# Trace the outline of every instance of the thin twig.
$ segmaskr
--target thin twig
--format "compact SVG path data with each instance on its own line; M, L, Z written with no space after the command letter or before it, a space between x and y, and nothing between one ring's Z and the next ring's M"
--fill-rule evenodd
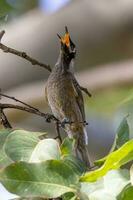
M55 127L57 135L58 136L54 138L57 139L59 139L60 143L62 143L62 139L60 133L60 126L58 122L55 122Z
M7 128L11 129L12 127L5 114L3 110L4 109L0 109L0 114L1 124L6 128ZM1 95L2 97L1 92L1 87L0 90L0 101L1 99ZM0 38L1 40L1 36L0 34ZM3 32L3 34L4 34L4 33Z
M23 58L27 60L33 65L39 65L41 67L46 69L51 72L51 70L50 66L40 62L33 58L29 56L24 52L19 51L12 48L8 47L1 43L0 44L0 49L4 51L6 53L10 53L18 56Z
M18 105L10 104L0 103L0 109L4 110L5 109L15 109L27 112L33 114L37 115L44 118L46 122L50 123L52 121L57 123L62 127L62 123L55 117L54 116L54 115L48 113L44 113L38 110L36 110L32 108L22 106ZM82 122L70 122L72 121L68 122L67 121L63 123L63 124L67 124L80 123L85 125L89 125L88 124L86 121Z
M88 89L81 86L80 85L80 89L90 97L92 97L92 95L88 90Z
M0 43L2 39L2 38L5 33L5 31L3 29L0 33Z
M3 110L1 108L0 114L1 112L1 122L4 127L10 129L12 129L12 127L5 114Z
M34 110L34 109L22 106L12 104L8 104L0 103L0 107L2 110L7 109L15 109L31 113L39 116L44 118L46 121L46 122L50 123L49 122L53 121L57 122L58 121L53 115L46 113L44 113L38 110Z
M28 107L37 111L38 111L40 110L36 108L18 99L14 97L4 94L0 92L0 98L2 96L15 101L20 103Z
M5 32L6 31L1 31L0 34L0 49L4 51L6 53L10 53L16 55L25 59L31 63L33 65L39 65L41 67L47 69L50 73L51 71L51 70L50 66L40 62L33 58L28 55L27 54L27 53L20 51L16 50L5 45L1 43L2 38Z
M90 97L92 96L87 89L88 88L85 88L81 86L80 85L76 79L75 76L72 76L73 83L77 89L78 86L78 89L82 90L84 92Z
M58 121L53 115L44 113L42 112L38 109L18 99L14 97L1 93L1 89L0 92L0 97L2 96L13 100L22 104L26 106L28 107L26 107L12 104L8 104L0 103L0 108L1 110L11 108L9 109L13 108L11 109L16 109L27 112L38 115L44 118L45 118L46 122L50 123L51 121L52 120L57 122Z
M0 91L0 99L2 95L4 97L5 97L9 99L13 100L22 104L27 107L23 107L16 105L12 104L8 104L8 105L12 105L14 109L14 106L18 107L16 109L22 108L19 110L21 110L35 114L39 115L40 116L42 115L44 118L44 115L49 115L48 117L46 116L46 120L47 122L51 122L51 119L55 119L54 120L56 124L56 128L57 134L59 139L61 140L60 134L59 131L59 127L65 128L64 127L64 125L67 124L71 124L76 123L71 121L66 121L62 123L63 122L59 122L59 120L58 120L52 115L43 113L38 109L18 99L12 96L11 96L1 93L1 88ZM79 122L77 123L81 123L85 125L89 125L88 124L85 120L84 122ZM30 108L29 109L29 110L26 109ZM33 109L33 113L32 111Z

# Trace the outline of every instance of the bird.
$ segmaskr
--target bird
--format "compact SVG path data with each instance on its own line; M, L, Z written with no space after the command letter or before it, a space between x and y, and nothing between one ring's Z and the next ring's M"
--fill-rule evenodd
M68 27L65 27L65 33L64 37L62 37L58 34L57 34L59 38L60 42L60 50L58 59L50 74L46 83L45 90L45 96L54 116L60 121L62 126L67 134L69 138L74 138L75 140L75 154L84 162L87 167L90 167L90 162L88 150L88 135L86 129L86 123L85 114L84 101L81 89L79 84L74 75L73 68L74 63L76 55L76 46L73 42L68 31Z

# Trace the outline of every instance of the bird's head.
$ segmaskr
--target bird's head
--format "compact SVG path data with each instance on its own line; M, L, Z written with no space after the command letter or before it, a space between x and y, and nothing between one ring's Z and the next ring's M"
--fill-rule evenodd
M65 33L64 37L61 37L61 36L57 34L58 38L59 37L61 45L61 54L63 59L66 64L68 64L72 61L71 60L75 58L76 54L76 47L74 43L72 41L70 37L70 35L68 31L68 29L69 28L65 27Z

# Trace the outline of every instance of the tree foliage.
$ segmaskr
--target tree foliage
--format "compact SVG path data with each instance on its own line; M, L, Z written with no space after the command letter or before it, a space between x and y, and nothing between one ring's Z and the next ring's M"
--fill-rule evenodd
M74 139L65 138L61 145L54 139L48 138L47 137L46 133L35 132L31 132L23 130L12 130L6 129L0 131L0 149L1 155L0 165L1 169L0 174L0 181L8 191L17 195L22 199L30 200L55 198L60 197L64 200L72 200L76 199L87 200L94 200L92 199L101 200L105 199L108 200L129 200L133 194L133 178L132 167L130 171L120 167L133 160L133 140L129 138L129 129L127 121L127 118L124 118L119 127L114 142L113 147L107 156L96 162L97 169L91 171L85 167L83 163L75 157L73 153L74 143ZM44 139L40 139L42 134Z

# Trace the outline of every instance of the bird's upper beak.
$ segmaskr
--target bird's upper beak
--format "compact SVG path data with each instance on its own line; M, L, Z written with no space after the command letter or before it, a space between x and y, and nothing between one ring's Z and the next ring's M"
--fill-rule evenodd
M61 38L61 42L69 48L70 46L70 35L67 28L66 27L66 32L64 36L64 37Z

